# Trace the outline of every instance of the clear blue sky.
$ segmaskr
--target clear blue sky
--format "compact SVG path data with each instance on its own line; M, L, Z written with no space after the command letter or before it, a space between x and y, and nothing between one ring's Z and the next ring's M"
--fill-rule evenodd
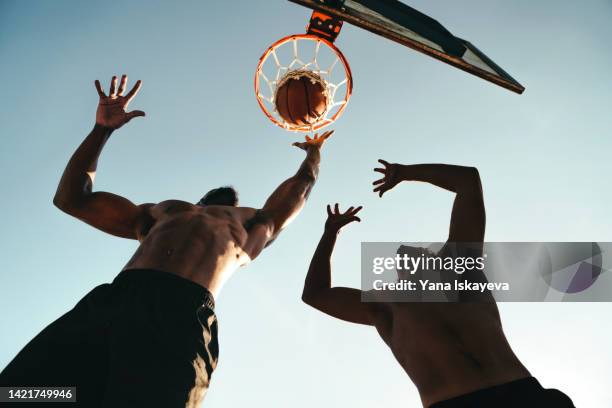
M488 208L488 241L612 241L610 154L612 147L612 55L610 51L612 4L609 0L571 1L486 0L452 1L413 0L408 3L439 20L457 35L470 40L528 87L521 97L346 24L336 43L350 60L355 80L354 96L324 151L320 179L303 213L255 263L237 273L218 298L221 351L206 407L402 407L419 405L417 392L372 328L353 326L330 319L303 305L299 298L308 262L320 236L327 202L364 205L362 224L350 226L341 236L335 255L335 283L358 286L360 241L444 241L453 196L427 185L403 185L380 200L370 192L376 158L406 163L441 162L477 166L481 172ZM0 366L4 366L32 336L76 303L91 287L114 278L138 243L107 236L58 212L50 202L68 157L93 126L97 97L92 82L97 77L107 84L112 74L126 74L145 83L132 108L145 110L148 117L136 119L112 136L101 158L96 187L123 195L139 203L174 198L196 201L209 188L232 183L240 192L243 205L260 206L277 184L295 171L304 154L289 145L298 137L274 127L259 110L253 92L253 74L259 56L270 43L287 34L303 32L310 12L287 1L11 1L0 1L0 76L3 82L0 103L0 163L2 231L0 238ZM609 370L612 366L610 304L501 304L501 312L507 334L518 356L544 385L564 389L579 405L595 408L612 406Z

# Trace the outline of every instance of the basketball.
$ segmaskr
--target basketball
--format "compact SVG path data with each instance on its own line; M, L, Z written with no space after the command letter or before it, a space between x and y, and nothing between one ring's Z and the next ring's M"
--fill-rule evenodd
M301 70L288 72L279 82L276 92L275 99L275 106L278 113L287 124L294 126L312 125L319 121L324 115L327 109L328 103L328 96L326 84L319 75L311 71Z

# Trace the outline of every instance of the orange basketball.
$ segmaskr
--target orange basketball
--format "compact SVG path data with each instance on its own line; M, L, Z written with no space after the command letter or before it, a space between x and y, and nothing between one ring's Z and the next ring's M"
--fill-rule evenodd
M280 81L276 91L275 100L275 106L278 113L285 122L292 125L302 126L315 124L322 118L327 109L328 97L325 83L318 74L310 71L294 71L289 73Z

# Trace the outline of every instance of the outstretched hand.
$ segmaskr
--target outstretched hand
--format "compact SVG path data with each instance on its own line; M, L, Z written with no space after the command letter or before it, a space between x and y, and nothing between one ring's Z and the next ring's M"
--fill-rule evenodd
M340 212L339 205L336 203L332 211L331 205L327 205L327 209L328 217L325 224L325 230L331 231L338 232L341 228L350 223L356 221L360 223L361 219L355 215L362 209L362 206L356 207L350 207L343 213Z
M398 183L402 181L398 173L398 164L390 163L384 160L380 159L377 161L382 164L385 168L375 168L374 171L384 174L382 178L373 182L373 185L376 186L373 191L378 193L381 198L385 192L395 187Z
M327 131L320 135L316 134L311 138L307 135L304 142L296 142L291 145L295 146L306 151L310 148L320 149L323 145L326 140L334 133L334 129L330 131Z
M95 81L95 86L100 97L96 115L96 124L113 129L118 129L133 118L140 116L145 116L145 112L139 110L135 110L130 112L126 112L129 104L138 92L142 83L139 79L130 91L124 96L127 83L127 75L122 75L118 90L117 89L117 77L113 76L111 82L109 94L108 96L105 94L98 80Z

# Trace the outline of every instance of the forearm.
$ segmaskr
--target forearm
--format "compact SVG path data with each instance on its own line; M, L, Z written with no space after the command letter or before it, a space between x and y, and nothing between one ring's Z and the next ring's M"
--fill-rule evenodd
M286 180L273 192L264 205L263 210L270 218L273 223L273 236L276 236L302 209L317 179L319 170L320 154L319 149L315 148L310 148L305 159L298 170L293 176Z
M307 155L294 177L299 180L302 180L313 185L316 180L318 176L319 172L320 158L320 149L316 147L310 147L307 151Z
M290 210L294 215L301 210L314 186L318 177L320 161L320 151L318 147L310 147L307 151L307 155L295 175L288 180L288 182L291 187L289 191L290 196L287 201L291 207Z
M469 167L441 164L419 164L415 165L399 165L399 176L402 181L415 181L426 182L456 193L464 189L477 186L478 176L478 171L473 167Z
M308 272L306 277L302 296L305 301L314 296L319 291L331 288L331 258L337 237L337 232L331 231L326 229L322 236L311 261Z
M56 194L54 198L54 203L60 208L78 205L82 199L92 192L93 180L96 170L99 156L104 146L111 134L112 130L96 124L90 133L77 149L69 161L60 181Z
M331 258L337 237L337 229L326 229L315 251L306 277L302 296L302 300L307 304L320 311L329 315L349 322L368 325L373 325L373 311L369 304L361 302L362 292L357 289L342 287L331 287Z

